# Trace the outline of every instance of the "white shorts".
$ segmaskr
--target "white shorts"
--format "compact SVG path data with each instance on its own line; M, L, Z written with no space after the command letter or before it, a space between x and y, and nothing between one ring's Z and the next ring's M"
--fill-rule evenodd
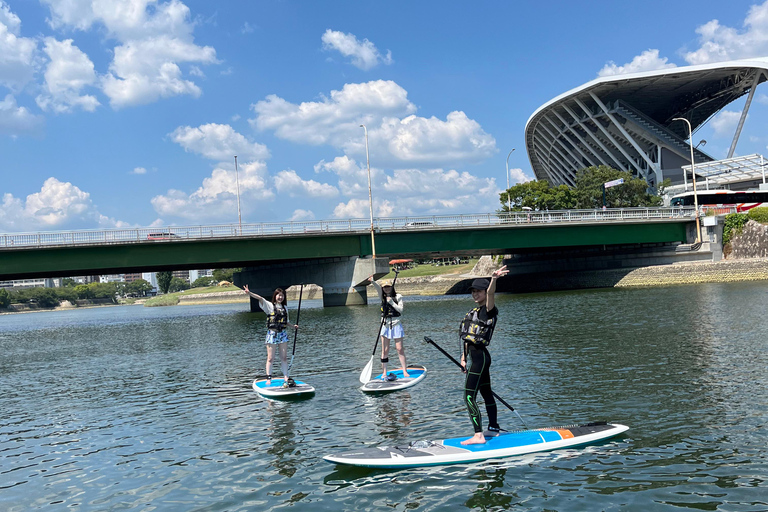
M289 341L288 335L286 331L277 332L270 330L267 331L266 339L265 344L277 344L284 343Z
M386 338L391 339L400 339L404 338L404 330L401 323L398 323L390 327L386 322L381 331L380 335Z

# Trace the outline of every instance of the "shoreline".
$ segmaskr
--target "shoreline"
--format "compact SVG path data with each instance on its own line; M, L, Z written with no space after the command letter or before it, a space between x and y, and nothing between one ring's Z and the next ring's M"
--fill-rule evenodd
M648 287L693 284L735 282L746 282L768 280L768 258L751 258L735 260L723 260L716 262L692 262L620 269L573 272L557 272L542 274L511 274L505 281L499 281L497 293L531 293L580 289ZM398 292L405 296L430 296L468 294L469 283L478 275L468 274L444 274L442 275L402 278L397 283ZM235 303L249 304L250 298L241 291L231 291L179 296L179 305L228 304ZM5 309L0 311L0 315L71 310L129 305L142 306L145 300L139 300L131 304L93 304L78 306L58 306L54 308L32 308L15 311ZM304 285L303 299L322 299L322 288L317 285ZM286 290L287 299L298 300L299 286L292 286ZM368 287L368 299L377 298L374 287Z

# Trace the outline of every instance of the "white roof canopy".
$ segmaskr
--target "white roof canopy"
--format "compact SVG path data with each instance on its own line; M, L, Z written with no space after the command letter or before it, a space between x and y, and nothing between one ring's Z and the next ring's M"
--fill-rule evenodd
M757 180L761 179L765 183L766 174L768 163L762 155L756 154L744 156L702 163L699 163L694 166L697 177L705 178L710 184L721 185L736 183L752 180ZM681 168L686 172L690 172L692 168L689 164Z

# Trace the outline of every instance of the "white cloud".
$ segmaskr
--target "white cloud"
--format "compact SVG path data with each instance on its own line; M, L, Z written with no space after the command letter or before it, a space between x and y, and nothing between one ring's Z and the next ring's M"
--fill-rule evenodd
M758 94L757 97L756 101L762 104L768 105L768 95L764 94Z
M147 173L147 169L143 167L136 167L129 173L131 174L142 175Z
M754 5L750 8L744 21L742 30L721 25L717 19L713 20L697 28L696 32L700 35L700 48L692 52L685 53L684 59L690 64L702 64L720 61L742 59L754 57L762 57L768 54L768 0L760 5Z
M520 168L509 169L510 175L510 185L521 183L525 183L533 180L536 178L526 175L525 172Z
M190 19L190 9L178 0L161 1L157 0L42 0L50 7L51 13L50 25L55 28L72 28L85 31L98 23L103 24L109 37L120 42L114 49L114 58L101 84L104 92L110 99L110 104L115 108L145 104L176 95L190 95L197 98L202 92L193 81L184 78L179 63L218 64L214 48L195 45L192 34L194 24ZM190 76L199 76L201 71L199 67L190 66Z
M234 160L234 156L238 156L240 162L268 159L270 155L266 146L255 142L251 142L228 125L210 123L195 128L188 126L179 127L170 134L172 140L183 147L186 151L196 153L213 160L230 162Z
M281 194L285 193L292 197L329 198L338 196L339 192L337 188L331 185L319 183L313 180L304 180L293 170L283 170L278 173L274 179L276 190Z
M294 221L306 221L315 220L315 214L310 210L296 209L293 213L289 220Z
M18 106L14 95L8 94L0 103L0 134L7 134L14 136L24 133L35 133L39 131L43 124L43 118L32 114L27 108Z
M358 166L355 161L347 156L336 157L332 162L322 161L315 165L314 169L316 173L325 172L330 172L338 175L338 185L343 195L350 197L367 195L367 168ZM372 181L374 181L380 172L376 168L371 168Z
M634 57L632 61L621 66L617 65L612 61L606 64L598 73L600 77L626 74L672 68L676 67L676 65L668 62L666 57L663 58L659 57L659 49L649 49Z
M226 169L219 167L213 170L211 176L204 179L202 185L191 195L175 189L168 190L167 194L155 196L151 202L157 213L162 216L202 222L221 221L232 221L237 215L237 180L233 163ZM274 197L274 192L268 188L266 177L266 165L262 162L249 162L239 166L239 180L242 212L254 211L257 203L261 209L263 201L271 201Z
M126 227L126 223L112 219L100 214L90 199L90 195L69 182L62 182L52 177L45 181L40 191L29 195L23 200L14 197L10 194L5 194L0 208L0 229L8 231L23 231L91 227L95 224L101 227Z
M351 137L363 138L360 124L375 124L385 117L407 115L416 111L416 107L407 98L407 92L394 82L379 80L358 84L345 84L341 91L331 90L330 97L318 102L304 102L300 104L293 104L275 95L271 95L251 106L257 117L248 121L259 130L273 130L278 137L296 142L314 145L327 144L340 147Z
M296 142L314 145L327 144L343 150L347 154L362 158L365 154L365 139L361 124L367 126L371 159L379 166L388 166L421 164L431 166L481 161L496 153L495 139L484 131L478 123L459 111L449 113L445 121L433 117L427 118L412 115L416 108L407 98L407 92L392 81L373 81L360 84L346 84L341 91L332 91L330 97L320 102L290 103L279 97L272 95L252 106L258 117L248 121L259 130L272 129L278 137Z
M96 83L96 76L93 63L86 54L72 44L73 40L58 41L48 36L45 40L44 52L48 55L50 61L45 72L45 93L38 96L35 100L42 110L60 113L71 112L76 106L90 112L94 111L100 104L94 96L88 95L80 96L80 91L85 87Z
M17 15L11 12L9 7L4 1L0 1L0 85L7 87L13 91L17 91L33 79L37 63L36 58L37 44L34 39L21 37L20 33L21 21Z
M738 124L741 114L742 113L738 112L723 110L713 119L710 124L713 129L716 136L725 136L732 135L735 131L735 129Z
M368 70L376 66L381 62L388 65L392 63L391 52L387 51L387 55L383 56L372 42L366 39L359 41L356 36L350 33L345 34L341 32L328 29L322 36L323 48L326 50L334 50L338 51L345 57L350 57L353 65L363 70Z
M395 161L408 164L438 165L443 163L474 162L485 160L497 152L494 137L484 132L478 122L468 118L464 112L456 111L448 114L445 122L432 116L429 119L412 115L402 119L389 118L384 120L379 127L369 132L369 145L373 148L384 149L385 162L387 154ZM356 147L358 151L362 149L360 142L355 141L347 146L349 151Z
M370 218L370 204L367 198L365 199L352 199L346 203L339 203L334 209L332 217L341 219L354 218ZM373 211L374 217L391 217L395 211L393 204L387 200L379 201L374 199L373 204Z

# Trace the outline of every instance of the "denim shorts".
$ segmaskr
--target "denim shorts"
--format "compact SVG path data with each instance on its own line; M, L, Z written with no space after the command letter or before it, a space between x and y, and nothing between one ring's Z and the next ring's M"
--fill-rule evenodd
M275 344L284 343L289 341L288 333L285 331L277 332L270 330L267 331L266 339L265 344Z

